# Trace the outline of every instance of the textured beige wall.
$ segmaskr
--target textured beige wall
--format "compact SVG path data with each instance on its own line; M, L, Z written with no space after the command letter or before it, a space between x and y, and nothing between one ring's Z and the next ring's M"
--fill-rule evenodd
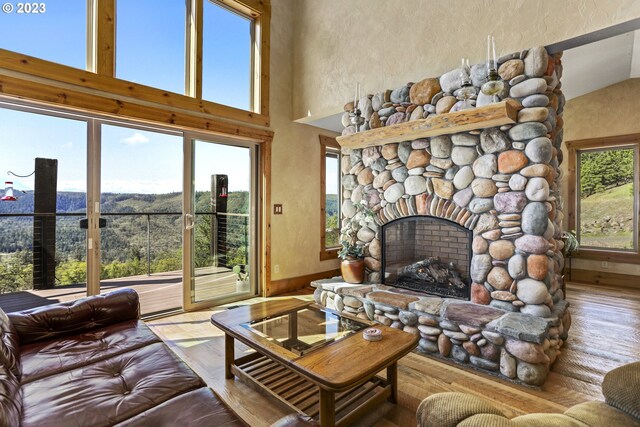
M356 81L360 82L365 93L398 87L408 82L439 75L457 66L461 57L469 57L472 63L484 60L486 34L492 33L496 38L498 55L534 46L554 43L640 17L640 1L634 0L450 0L446 1L434 0L297 0L296 5L294 56L294 118L299 119L309 115L315 118L337 113L346 101L353 98Z
M271 245L272 251L272 280L295 277L335 269L339 264L335 260L321 262L319 258L320 248L320 157L319 132L331 136L331 132L292 122L292 78L293 66L291 53L294 41L293 23L294 17L294 0L273 0L272 5L271 36L271 64L270 105L272 129L275 133L272 149L272 203L283 203L283 215L272 215ZM275 273L273 265L279 265L280 269L279 273Z
M640 78L634 78L573 99L567 102L564 112L564 141L628 134L640 133L640 112L638 108L638 101L640 97ZM572 267L578 269L585 269L605 272L610 271L622 274L640 275L640 265L628 264L609 263L609 268L604 269L600 262L587 260L574 260ZM568 159L566 147L562 146L565 160L561 166L564 176L567 176ZM567 208L568 180L564 179L561 193Z

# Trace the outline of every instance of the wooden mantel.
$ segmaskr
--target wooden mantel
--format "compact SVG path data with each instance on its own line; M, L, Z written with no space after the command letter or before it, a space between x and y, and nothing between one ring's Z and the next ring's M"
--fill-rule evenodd
M370 146L376 146L434 136L470 131L516 123L518 110L523 107L516 101L511 99L477 108L430 116L426 118L387 126L343 136L337 137L338 143L344 148L364 148Z

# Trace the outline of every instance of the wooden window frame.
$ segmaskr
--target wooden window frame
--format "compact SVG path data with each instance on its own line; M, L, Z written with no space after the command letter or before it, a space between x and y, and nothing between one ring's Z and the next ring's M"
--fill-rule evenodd
M220 4L252 19L254 23L254 33L252 53L252 64L253 74L251 84L253 112L244 110L201 99L202 71L202 8L204 0L189 0L187 10L187 44L186 48L187 62L185 87L188 95L179 94L152 87L115 78L115 0L87 0L88 9L87 26L87 71L11 51L0 49L0 77L18 78L27 82L37 81L59 89L71 89L85 93L108 95L119 102L155 107L169 111L196 115L209 120L214 116L262 126L270 126L269 109L270 14L271 10L270 0L215 0ZM0 93L12 94L0 86Z
M637 246L635 252L590 248L582 248L571 255L575 258L621 263L640 263L640 174L637 167L640 162L638 155L640 151L640 133L607 137L595 138L571 141L566 142L568 153L568 208L567 223L570 229L578 231L579 222L579 193L578 189L579 180L578 169L578 151L588 149L610 149L628 147L634 147L636 153L635 158L636 166L634 176L634 187L636 192L634 200L635 228Z
M338 161L338 168L340 168L340 147L335 138L323 135L319 135L320 147L320 231L320 260L326 260L337 259L340 246L329 248L326 247L326 157L328 150L337 151ZM338 190L338 207L340 211L341 199L340 190ZM340 224L341 217L337 223Z

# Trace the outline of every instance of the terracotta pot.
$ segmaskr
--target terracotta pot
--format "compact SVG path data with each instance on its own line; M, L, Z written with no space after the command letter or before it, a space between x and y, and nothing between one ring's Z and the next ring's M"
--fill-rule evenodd
M344 259L341 264L341 273L343 278L347 283L356 284L362 283L364 281L365 265L363 259Z

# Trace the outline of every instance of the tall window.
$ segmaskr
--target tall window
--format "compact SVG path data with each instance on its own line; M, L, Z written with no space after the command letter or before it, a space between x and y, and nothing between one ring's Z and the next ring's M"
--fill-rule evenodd
M185 67L186 9L184 1L166 1L160 6L156 0L118 0L116 8L116 77L126 80L182 94L185 94Z
M254 28L253 20L237 12L227 8L212 0L205 0L203 7L202 81L202 99L211 101L245 110L251 110L252 102L251 90L252 86L252 48Z
M25 54L31 56L81 69L86 69L87 9L87 0L47 0L40 2L3 2L3 11L0 15L0 48Z
M0 15L0 48L10 51L0 59L0 68L55 80L87 89L95 89L115 95L136 98L132 103L148 102L190 112L205 113L268 126L268 84L270 1L233 0L50 0L43 2L6 2ZM22 61L24 54L65 66ZM85 69L107 79L88 76ZM141 88L129 82L147 86ZM64 69L70 66L81 70ZM52 78L52 71L60 75Z
M574 195L569 210L581 245L580 254L603 254L615 252L620 261L638 254L638 213L639 199L638 176L638 150L640 143L631 136L625 136L593 140L573 141L567 144L570 150L570 169L576 172Z
M340 208L341 204L340 177L340 150L335 138L320 135L321 155L321 260L336 258L339 245L339 241L341 217Z

